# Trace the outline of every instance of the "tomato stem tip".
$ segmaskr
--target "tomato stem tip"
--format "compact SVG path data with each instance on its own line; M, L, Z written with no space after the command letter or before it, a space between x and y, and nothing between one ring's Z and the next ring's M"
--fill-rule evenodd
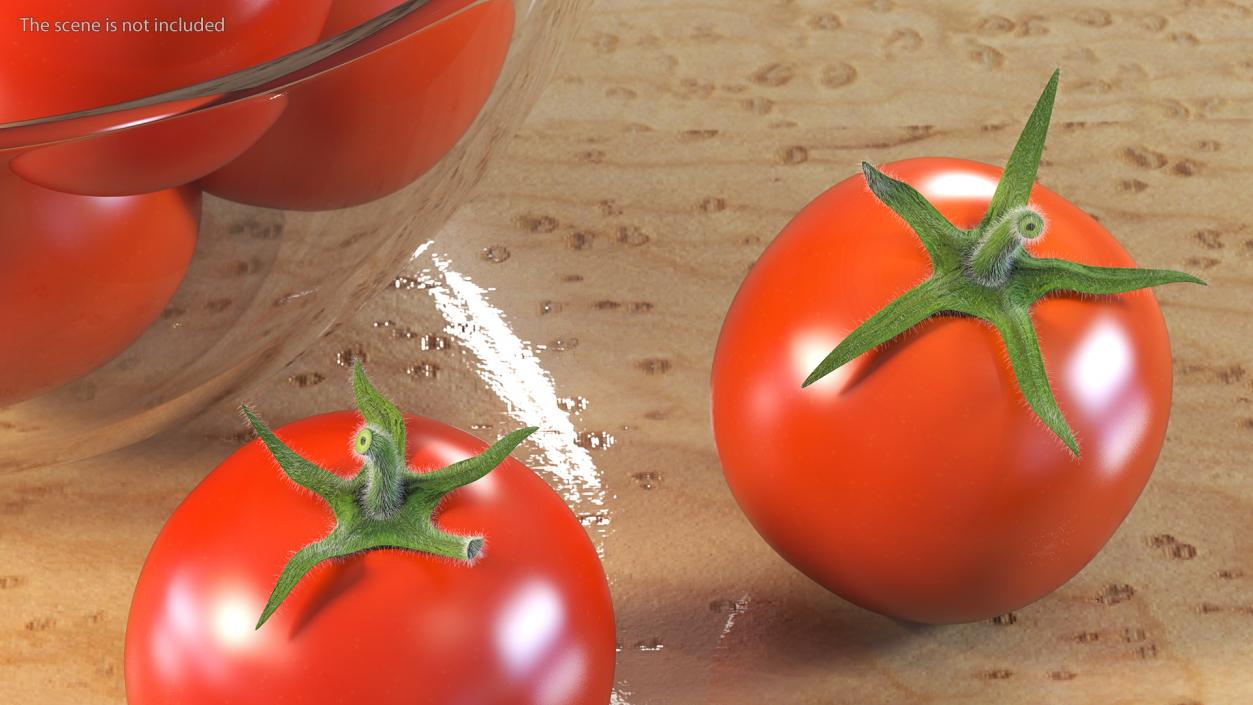
M966 272L972 279L986 287L1001 287L1007 281L1026 243L1038 240L1043 236L1045 227L1043 217L1029 206L1024 206L1007 213L984 230L977 245L970 249L966 261Z

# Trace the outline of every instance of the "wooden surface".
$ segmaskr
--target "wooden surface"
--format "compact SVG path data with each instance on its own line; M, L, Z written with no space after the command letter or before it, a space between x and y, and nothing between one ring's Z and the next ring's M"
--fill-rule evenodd
M1253 12L1246 4L1217 0L1025 3L819 2L815 0L600 0L530 121L448 228L354 319L249 395L275 423L350 404L344 362L363 354L377 379L404 407L492 436L550 400L572 421L571 433L522 452L558 487L582 495L576 507L603 549L620 619L619 703L985 703L1243 705L1253 702L1253 262L1248 135L1253 124ZM1000 163L1053 66L1063 67L1063 82L1041 180L1098 217L1144 265L1196 270L1212 285L1159 291L1175 349L1175 408L1162 458L1140 503L1104 551L1075 579L1039 603L989 622L950 627L904 625L847 605L799 575L762 543L739 513L720 475L708 425L707 376L720 319L746 269L790 216L827 186L853 173L857 163L936 153ZM148 545L181 496L247 436L225 405L151 442L98 459L0 477L0 703L123 703L121 644L130 592ZM483 334L499 316L523 346L487 345ZM561 459L594 462L597 476L576 483ZM446 324L461 311L471 325Z

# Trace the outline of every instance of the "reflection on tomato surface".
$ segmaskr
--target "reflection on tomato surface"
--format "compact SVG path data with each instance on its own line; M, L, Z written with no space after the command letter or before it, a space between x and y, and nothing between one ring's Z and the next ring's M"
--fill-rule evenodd
M284 55L315 42L326 21L330 0L130 0L109 3L107 8L85 0L47 0L37 3L14 0L0 0L0 53L6 58L0 69L0 124L55 116L140 99L223 76ZM120 134L71 143L25 161L23 173L33 181L57 190L88 195L131 195L181 185L212 171L247 148L275 118L282 104L257 99L202 115L135 127ZM22 28L22 16L53 23L78 20L119 22L116 31L57 31L54 23L47 32ZM203 18L224 20L224 31L158 31L152 21ZM127 31L121 22L149 22Z
M324 25L330 0L179 0L114 0L105 9L97 2L85 0L42 0L36 4L20 0L0 0L0 50L6 58L0 70L0 123L25 120L83 110L141 98L215 78L276 58L314 42ZM225 20L225 32L182 32L158 31L152 26L122 31L47 31L24 30L18 18L30 16L50 22L80 20L146 21L208 18Z
M190 187L137 196L106 198L62 194L26 183L0 161L0 328L6 335L0 350L0 407L26 399L85 374L113 358L137 338L156 319L181 283L195 248L200 212L200 191Z
M12 170L30 182L68 193L104 196L142 194L190 183L231 161L256 141L276 120L286 104L283 94L271 94L209 108L199 108L204 100L181 101L177 104L155 106L143 111L151 116L146 124L76 140L53 144L28 151L12 160Z
M1075 458L1024 402L997 331L977 318L935 317L803 390L802 381L849 332L930 273L929 257L908 225L875 198L860 175L834 186L801 212L763 254L746 279L723 326L713 371L713 421L724 472L736 498L760 534L791 563L834 592L860 605L898 617L927 622L970 621L1021 607L1052 591L1081 569L1111 537L1144 488L1164 439L1171 398L1171 355L1164 321L1152 292L1138 291L1111 297L1056 296L1040 301L1031 312L1057 399L1083 451ZM960 229L978 224L996 187L1000 169L957 159L913 159L883 166L884 172L914 186ZM1105 266L1133 266L1131 258L1101 225L1055 193L1037 185L1031 198L1049 227L1031 254Z
M333 209L369 202L406 186L438 163L456 144L486 103L503 65L515 22L512 0L493 0L472 5L472 0L434 0L416 12L429 24L417 33L354 62L290 88L287 108L272 129L241 157L202 181L207 191L231 200L268 207L301 210ZM329 37L354 27L399 4L397 0L341 0L334 3L323 35Z
M286 479L258 440L228 458L195 489L170 518L148 556L134 596L126 637L126 684L130 705L300 702L309 705L355 702L389 705L420 703L604 705L610 696L615 652L613 613L603 571L586 532L556 493L522 464L510 458L484 478L448 496L435 522L442 530L486 536L484 553L470 565L413 551L373 551L314 568L260 630L254 627L278 574L294 551L324 535L333 520L328 506ZM347 478L360 467L348 445L362 421L358 414L345 412L309 418L280 428L276 433L306 458ZM420 471L441 467L483 450L483 442L430 419L407 419L410 466Z

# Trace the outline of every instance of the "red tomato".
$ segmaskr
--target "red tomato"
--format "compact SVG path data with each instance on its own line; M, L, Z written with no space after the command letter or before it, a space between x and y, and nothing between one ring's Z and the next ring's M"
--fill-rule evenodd
M429 25L401 41L290 89L288 108L269 132L241 157L202 181L207 191L231 200L267 207L302 210L321 210L352 206L378 199L411 183L439 162L466 132L489 97L506 57L514 25L513 0L492 0L469 7L471 0L435 0L416 11L415 21ZM330 37L364 22L399 4L397 0L340 0L334 3L323 36Z
M150 111L160 117L147 124L38 148L17 156L11 163L12 170L30 182L68 193L104 196L140 194L189 183L229 162L260 137L280 115L285 104L283 95L265 95L186 114L167 112L168 106L161 105Z
M318 37L327 16L330 0L153 0L124 0L109 3L107 8L86 0L44 0L35 4L14 0L0 0L0 49L6 60L0 71L0 122L18 121L89 109L144 97L205 81L279 57L311 43ZM122 31L120 23L128 21L195 19L225 19L225 32L159 32L151 24L146 31ZM25 31L19 18L28 17L49 22L108 19L119 23L118 31Z
M793 220L756 263L735 298L718 342L712 377L713 418L718 449L731 490L755 527L783 557L818 582L858 605L913 621L948 622L976 620L1021 607L1052 591L1081 569L1109 539L1144 488L1163 442L1171 396L1171 354L1163 318L1152 292L1140 291L1108 297L1053 295L1030 309L1057 400L1083 451L1075 458L1024 402L998 332L978 318L934 317L802 390L802 381L845 336L896 297L928 277L931 264L915 232L872 194L859 175L825 192ZM986 210L1002 170L957 159L913 159L883 166L884 172L913 186L958 228L974 228ZM1050 190L1036 185L1029 199L1047 223L1047 235L1028 247L1032 254L1106 266L1132 266L1131 256L1096 221Z
M0 328L6 336L0 351L0 406L20 401L85 374L113 358L137 338L156 319L182 281L196 244L200 207L200 191L189 187L139 196L100 198L62 194L26 183L0 162Z
M612 608L604 574L585 531L557 494L522 464L510 457L485 477L446 497L435 522L441 530L485 536L485 549L471 564L404 550L371 551L313 568L261 629L253 629L281 570L295 550L324 536L333 520L327 505L283 476L261 441L254 440L222 463L179 506L157 539L147 559L134 596L126 636L126 694L131 705L266 703L409 705L414 703L482 705L502 704L605 705L612 686L615 645ZM349 447L363 420L356 413L342 412L309 418L278 429L277 435L303 456L347 479L362 465ZM406 418L409 465L421 472L441 467L484 450L483 442L431 419Z
M6 58L0 70L0 123L22 121L113 105L210 80L285 55L318 39L331 0L123 0L102 9L98 3L81 0L48 0L34 4L12 0L0 0L0 51ZM251 145L273 121L282 104L260 98L206 114L131 128L125 132L63 145L40 159L33 156L21 164L25 177L56 190L93 195L122 195L152 191L192 181L225 163ZM202 18L224 21L224 31L159 31L152 21L181 19L192 21ZM100 21L97 30L57 31L57 22ZM50 23L48 31L35 31L21 22L23 16ZM123 23L135 21L151 23L128 32ZM86 170L70 168L77 160L86 163Z

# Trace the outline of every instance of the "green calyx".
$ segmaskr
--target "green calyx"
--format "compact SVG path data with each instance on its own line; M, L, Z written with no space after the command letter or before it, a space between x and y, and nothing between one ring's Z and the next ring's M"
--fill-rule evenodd
M323 561L383 548L412 550L462 561L473 561L483 549L483 537L450 534L435 527L431 516L446 495L487 475L538 428L528 427L508 434L480 454L435 471L423 473L410 472L405 457L406 441L404 419L398 409L372 386L359 363L354 368L353 389L365 423L352 441L353 452L362 459L362 468L352 479L345 479L305 459L280 440L246 405L241 409L288 479L318 495L331 509L337 523L327 536L301 549L285 564L256 626L259 630L309 570Z
M1131 268L1094 267L1064 260L1033 257L1023 246L1045 235L1046 221L1028 203L1043 151L1059 77L1056 71L1042 94L1015 147L982 220L974 230L962 230L953 225L913 187L887 176L863 161L862 168L870 190L913 229L929 254L933 269L931 277L881 309L853 331L813 370L802 386L808 387L858 356L893 339L933 315L953 313L979 318L992 324L1000 334L1023 397L1042 422L1077 456L1079 446L1053 395L1030 314L1031 305L1047 295L1060 291L1106 296L1176 282L1206 284L1199 278L1177 271Z

